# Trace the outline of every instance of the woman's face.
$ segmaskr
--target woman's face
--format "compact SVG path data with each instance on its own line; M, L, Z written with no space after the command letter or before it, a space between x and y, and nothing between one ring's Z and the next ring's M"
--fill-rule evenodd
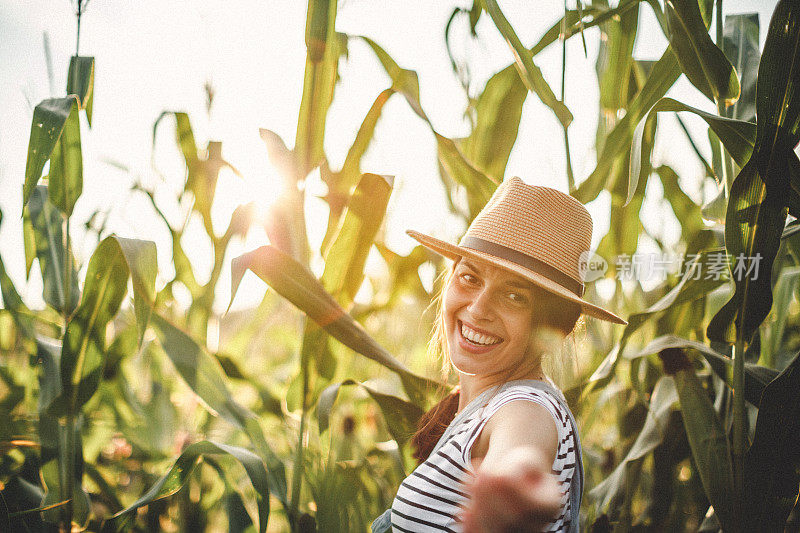
M461 373L477 375L483 378L504 377L510 374L515 378L530 377L540 371L540 359L529 355L534 303L536 291L533 285L521 277L482 261L464 258L456 264L453 275L445 291L443 306L444 324L451 362Z

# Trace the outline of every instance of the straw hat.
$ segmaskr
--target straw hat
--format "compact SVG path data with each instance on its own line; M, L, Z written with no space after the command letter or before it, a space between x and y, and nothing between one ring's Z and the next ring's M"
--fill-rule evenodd
M614 314L583 299L584 282L580 272L580 264L590 249L593 222L590 214L578 200L553 188L528 185L516 176L504 181L496 190L489 201L472 223L457 246L412 230L406 232L426 247L446 257L454 260L464 257L482 260L519 275L541 288L580 305L583 313L607 321L622 324L628 323Z

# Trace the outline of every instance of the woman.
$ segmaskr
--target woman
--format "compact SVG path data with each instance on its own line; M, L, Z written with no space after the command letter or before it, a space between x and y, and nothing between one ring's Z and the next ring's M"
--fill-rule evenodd
M434 338L458 374L459 387L423 417L414 440L419 467L401 484L391 509L373 523L373 532L463 531L467 533L518 531L577 531L583 476L577 427L564 399L543 371L542 360L547 345L545 340L555 332L561 339L570 334L582 313L625 325L621 318L582 299L584 287L579 264L591 246L592 218L581 202L554 189L527 185L517 177L502 182L457 246L416 232L408 233L425 246L455 261L444 284Z

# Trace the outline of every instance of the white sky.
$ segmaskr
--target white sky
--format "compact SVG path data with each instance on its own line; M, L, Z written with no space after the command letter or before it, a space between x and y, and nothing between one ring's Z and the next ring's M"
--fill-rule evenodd
M160 182L150 163L153 122L163 110L188 111L200 147L209 139L223 141L223 156L245 174L244 181L222 172L214 218L226 224L235 206L254 200L268 206L278 192L277 174L270 166L257 128L271 128L292 147L302 90L305 55L304 33L307 2L234 0L223 2L180 0L91 0L82 21L80 53L96 57L94 127L83 130L84 194L76 206L73 239L82 242L82 223L97 209L112 208L108 227L122 236L154 240L158 245L160 269L167 275L171 269L168 235L141 195L133 196L127 190L135 177L152 188ZM33 107L44 98L64 94L67 66L75 46L75 22L69 0L0 0L0 179L0 206L4 215L0 235L0 253L13 280L31 305L41 306L41 282L34 273L26 287L21 229L21 190ZM444 42L444 27L455 5L467 7L471 2L340 0L337 31L371 36L402 66L419 72L422 104L439 133L455 138L469 131L462 115L466 99L449 65ZM397 176L386 226L386 243L403 254L415 244L403 231L409 227L455 241L463 230L447 212L437 169L433 136L400 96L394 96L386 105L373 142L362 162L362 170ZM352 42L327 123L325 146L332 168L338 169L366 112L377 95L391 83L369 49L362 42ZM527 182L567 190L561 129L552 113L533 96L526 101L520 132L505 175L520 175ZM598 97L594 65L597 53L598 30L587 30L588 59L584 58L579 36L568 41L567 104L575 117L570 133L573 163L579 183L593 170ZM475 79L480 83L512 61L511 53L486 14L478 25L479 42L464 40L466 22L457 25L455 49L467 57ZM687 193L700 200L699 180L702 170L672 118L662 115L654 162L671 164L682 177ZM530 47L562 15L563 1L505 0L500 4L524 43ZM168 121L157 138L157 165L167 179L158 196L169 206L169 190L179 190L184 172ZM657 59L667 45L648 5L642 5L636 58ZM759 11L762 46L775 0L725 0L725 14ZM557 43L535 58L557 95L560 91L561 50ZM668 95L711 112L715 107L681 78ZM608 197L604 194L589 206L595 220L594 246L608 229ZM207 278L209 244L195 237L186 247L199 266L199 279ZM662 222L663 204L647 201L645 225L675 232L676 222ZM234 307L256 304L265 289L260 282L246 279ZM263 232L256 230L245 243L235 243L227 260L267 242ZM49 36L55 80L54 93L49 90L42 33ZM204 84L209 79L217 91L210 120L206 116ZM220 283L218 308L224 309L230 296L227 269ZM74 250L80 262L87 262L92 245ZM312 240L321 241L318 224L311 220ZM130 174L103 162L114 160L130 168ZM703 121L688 115L685 121L700 128ZM177 205L166 213L180 223ZM310 202L313 211L324 209L322 200ZM706 138L698 128L694 138Z

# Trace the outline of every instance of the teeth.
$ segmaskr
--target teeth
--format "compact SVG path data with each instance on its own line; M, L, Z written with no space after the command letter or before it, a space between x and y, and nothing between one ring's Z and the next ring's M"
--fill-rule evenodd
M485 345L491 345L499 343L502 339L498 337L478 333L462 323L461 330L462 335L468 340L476 344Z

